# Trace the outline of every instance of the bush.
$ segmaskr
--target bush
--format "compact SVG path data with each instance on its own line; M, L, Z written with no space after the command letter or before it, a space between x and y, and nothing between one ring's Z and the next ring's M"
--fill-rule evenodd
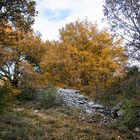
M41 95L41 106L45 108L54 107L52 106L60 105L60 101L57 95L57 91L55 87L53 86L48 87L46 90L45 89Z
M38 91L36 89L30 88L24 88L26 89L21 89L21 93L17 96L17 99L22 101L23 100L32 101L37 99L37 95Z
M134 101L130 99L128 100L126 100L123 105L124 116L123 121L123 125L127 127L127 128L131 128L135 126L138 122L138 116L139 118L138 114L139 110L138 111L139 108L135 101Z
M6 102L3 98L0 98L0 114L4 111L6 107L7 107Z
M5 81L4 83L4 81L0 81L1 85L0 83L0 112L3 112L8 106L8 105L17 94L19 94L19 90L17 88L13 87L9 81Z

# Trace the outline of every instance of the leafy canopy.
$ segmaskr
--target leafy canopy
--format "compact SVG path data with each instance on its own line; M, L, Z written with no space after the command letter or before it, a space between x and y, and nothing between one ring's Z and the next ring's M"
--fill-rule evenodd
M35 5L35 1L33 0L0 0L0 23L4 22L3 23L3 24L8 23L13 27L16 28L21 29L25 31L29 31L27 30L31 29L31 25L33 24L35 15L36 15Z
M114 82L117 77L122 76L124 72L124 68L127 58L124 53L124 49L121 46L121 39L114 39L106 30L98 31L97 26L87 21L76 21L76 22L68 24L60 30L60 39L58 42L54 42L46 43L47 49L45 57L43 60L42 65L48 76L48 78L56 84L76 88L83 90L86 88L92 87L92 91L96 91L97 94L99 89L106 88L110 86Z

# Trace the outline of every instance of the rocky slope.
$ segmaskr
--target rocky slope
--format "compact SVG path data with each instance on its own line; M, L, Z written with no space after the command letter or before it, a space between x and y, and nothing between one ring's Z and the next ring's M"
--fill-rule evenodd
M94 102L89 100L88 97L85 96L81 94L79 90L66 89L62 89L62 88L58 90L58 95L63 104L70 107L74 107L79 108L86 112L87 113L92 114L96 114L109 115L111 114L111 110L110 110L107 108L101 105L102 104L94 103Z

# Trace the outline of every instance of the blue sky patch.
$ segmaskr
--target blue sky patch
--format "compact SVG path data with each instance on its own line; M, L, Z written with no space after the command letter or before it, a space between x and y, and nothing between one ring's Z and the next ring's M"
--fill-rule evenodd
M54 10L48 9L44 11L44 16L50 21L54 21L63 20L67 18L71 13L71 10L66 9L64 10Z

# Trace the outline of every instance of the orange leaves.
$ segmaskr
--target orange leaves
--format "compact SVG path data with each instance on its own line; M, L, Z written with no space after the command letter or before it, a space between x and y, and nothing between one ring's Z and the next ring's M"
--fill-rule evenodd
M43 43L39 36L34 35L34 33L29 33L25 35L21 40L15 41L17 43L8 46L8 48L6 44L4 50L2 47L0 53L4 55L5 52L8 52L7 56L2 58L6 59L4 66L10 59L10 63L12 62L14 76L16 80L19 79L18 83L22 86L29 87L42 88L47 85L47 81L50 81L57 85L63 85L68 86L73 88L86 89L86 87L90 87L95 90L92 92L99 92L99 90L107 88L114 82L115 82L116 78L123 75L124 67L128 57L124 54L124 50L121 46L121 39L115 39L105 30L100 31L97 29L97 25L93 25L93 24L87 21L77 21L74 23L70 23L60 30L60 40L56 42L55 41ZM11 31L7 28L6 31L8 33Z
M33 33L29 33L25 34L22 32L14 29L8 25L3 26L5 27L0 26L0 35L2 35L0 39L0 77L1 75L4 77L8 78L11 83L15 86L21 86L21 83L27 85L35 85L39 87L41 87L41 85L47 85L43 83L45 81L46 77L44 78L43 79L44 75L38 74L37 71L39 72L40 70L40 62L41 62L45 52L45 47L39 36L38 36ZM33 84L34 82L37 84ZM32 84L30 84L31 81Z
M56 84L61 84L66 85L72 87L77 87L81 89L85 86L89 86L96 87L98 86L103 87L111 85L115 80L116 76L122 75L124 66L126 62L127 58L124 54L124 50L121 47L121 40L117 39L113 39L113 37L105 30L100 31L97 29L97 25L93 25L93 24L87 21L76 21L75 23L71 23L66 25L66 27L60 30L60 43L51 43L54 45L49 45L45 58L43 62L44 69L52 76L51 80L55 81Z

